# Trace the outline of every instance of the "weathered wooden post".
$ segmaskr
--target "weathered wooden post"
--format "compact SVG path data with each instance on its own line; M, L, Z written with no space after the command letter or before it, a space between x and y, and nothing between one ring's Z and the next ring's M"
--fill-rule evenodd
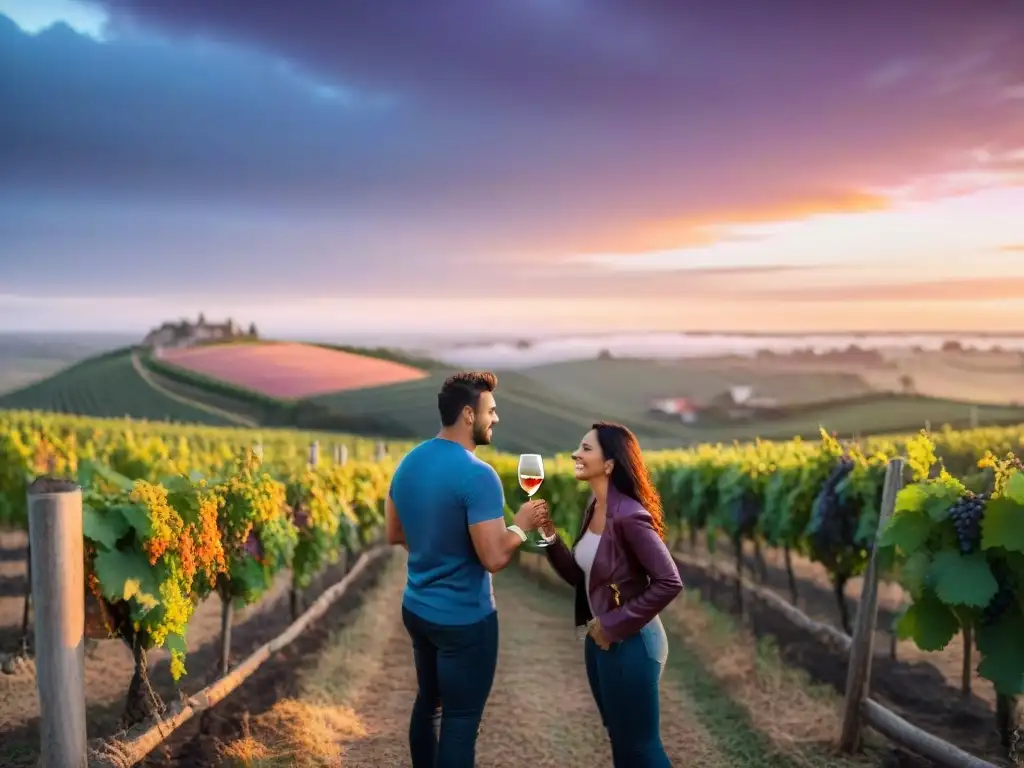
M387 449L386 444L382 441L378 441L376 444L376 449L375 458L378 463L383 460L387 453Z
M334 447L334 460L336 465L340 466L344 466L347 464L348 456L348 449L346 444L336 444Z
M30 546L34 565L31 576L34 610L36 677L40 707L41 766L45 768L85 768L87 764L87 745L84 679L85 590L82 495L79 486L72 482L50 477L39 477L29 486L27 496Z
M310 467L314 468L318 465L319 457L319 441L314 440L310 445L309 450L308 462Z
M859 747L862 722L861 708L864 700L869 695L871 668L877 619L878 576L877 543L895 507L896 497L903 484L904 458L898 457L889 460L884 481L883 494L875 542L865 575L851 644L845 691L840 749L848 754Z

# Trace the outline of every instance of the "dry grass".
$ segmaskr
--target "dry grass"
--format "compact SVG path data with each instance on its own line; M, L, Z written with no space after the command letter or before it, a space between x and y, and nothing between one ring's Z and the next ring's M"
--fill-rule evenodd
M809 766L830 765L878 765L878 757L869 753L861 757L838 756L834 748L841 725L841 700L831 687L815 683L805 671L787 666L781 658L777 645L769 638L758 639L735 620L704 602L696 591L687 591L677 599L663 615L667 628L680 639L727 696L743 709L753 728L765 737L771 745L795 764Z
M268 711L245 721L242 737L221 748L222 764L227 768L331 768L341 765L345 743L367 737L367 729L359 715L350 707L340 703L350 701L382 668L381 638L389 632L391 611L405 584L405 560L394 556L360 608L354 621L338 631L312 665L298 673L300 694L298 698L281 700Z
M360 718L350 708L313 705L295 700L284 700L275 704L272 709L254 718L245 724L243 737L223 748L221 754L226 765L241 768L284 768L289 765L298 768L327 768L340 764L342 750L340 744L347 738L358 738L366 734Z

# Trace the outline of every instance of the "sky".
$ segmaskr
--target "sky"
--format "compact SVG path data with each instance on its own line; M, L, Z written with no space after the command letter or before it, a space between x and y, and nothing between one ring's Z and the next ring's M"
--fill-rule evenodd
M181 316L232 317L276 334L394 332L536 333L659 330L1024 330L1024 5L1006 0L880 0L824 4L810 0L480 0L316 2L312 0L0 0L0 330L138 330Z

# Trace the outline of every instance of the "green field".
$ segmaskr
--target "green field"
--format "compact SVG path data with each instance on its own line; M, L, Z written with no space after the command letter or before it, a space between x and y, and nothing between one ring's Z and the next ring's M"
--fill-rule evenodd
M782 405L805 404L866 395L874 391L859 375L849 372L809 372L786 370L770 363L749 360L729 359L646 360L638 359L609 359L563 362L530 368L523 373L554 391L570 397L581 391L587 392L593 401L627 414L632 418L646 415L650 403L654 398L685 397L706 401L734 386L753 386L756 396L775 398Z
M694 443L816 435L822 426L843 436L916 430L926 426L970 426L972 404L960 401L874 391L853 372L796 371L768 362L734 358L684 361L603 360L558 363L520 371L499 371L498 405L501 422L494 434L495 447L502 451L551 453L571 450L596 419L626 422L649 449L670 448ZM433 365L429 378L388 386L346 391L295 402L281 402L149 360L145 353L123 348L70 366L47 379L0 397L0 408L44 410L87 415L220 425L276 427L374 436L386 439L415 440L433 436L439 427L435 399L442 380L454 369ZM734 385L751 385L756 396L776 399L779 413L742 422L711 418L691 425L647 412L652 399L660 397L691 397L704 402ZM975 413L980 424L1024 422L1024 407L980 405Z
M547 453L572 450L594 421L603 418L621 418L622 413L606 411L603 403L586 392L569 395L556 393L530 377L514 372L500 372L497 398L500 423L494 432L494 446L500 450L519 452L537 451ZM435 399L442 381L449 371L440 371L427 379L372 389L348 391L316 398L314 402L326 408L340 424L353 431L422 437L436 434L439 425ZM644 435L675 445L680 442L678 426L644 419L640 423L631 422L632 426Z
M971 404L954 401L883 393L860 394L838 403L805 404L778 418L723 423L686 425L674 420L646 415L640 402L625 395L616 399L608 388L604 397L587 391L559 392L523 372L499 372L499 385L496 397L501 422L494 432L494 446L503 451L548 453L572 450L593 422L602 419L624 422L634 430L647 448L671 448L686 444L750 439L756 436L768 438L789 438L796 435L815 438L821 426L843 435L897 432L923 428L929 421L934 429L946 425L968 427L971 420ZM437 430L436 393L445 373L420 381L379 388L344 392L315 399L332 413L335 423L349 431L422 437L434 434ZM977 416L980 424L1024 422L1024 407L979 406ZM624 376L622 383L624 391L630 379Z
M67 368L46 379L0 397L0 408L42 410L90 416L119 418L127 416L137 419L196 423L219 426L239 425L237 421L178 401L153 388L138 372L133 365L131 349L120 349L82 361Z

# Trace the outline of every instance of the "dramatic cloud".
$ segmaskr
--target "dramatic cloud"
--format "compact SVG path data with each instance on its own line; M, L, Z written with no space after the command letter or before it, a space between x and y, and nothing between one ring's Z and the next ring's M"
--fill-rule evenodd
M1014 97L1024 80L1024 15L1008 3L917 0L819 4L809 0L690 2L679 0L570 0L294 2L215 0L93 0L88 7L109 17L101 40L61 24L31 35L0 15L0 115L0 228L4 233L6 290L27 291L46 262L51 290L76 295L110 288L163 294L196 289L198 274L213 291L251 295L267 288L290 295L494 295L633 292L658 297L706 285L697 275L606 277L598 265L573 260L580 253L630 254L717 242L738 224L798 219L819 213L884 210L890 190L910 189L915 180L1000 161L1002 168L1024 147L1024 100ZM950 177L953 192L977 178ZM914 194L947 193L949 188L914 188Z

